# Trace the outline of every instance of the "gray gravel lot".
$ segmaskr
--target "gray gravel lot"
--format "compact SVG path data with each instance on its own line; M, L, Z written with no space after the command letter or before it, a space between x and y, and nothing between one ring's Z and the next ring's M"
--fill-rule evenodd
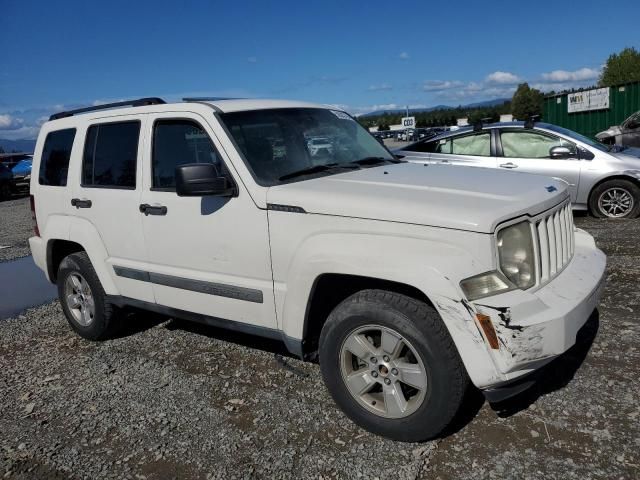
M423 444L401 444L375 437L353 425L336 407L322 383L318 366L278 356L282 347L275 343L142 313L131 316L131 330L118 339L100 343L84 341L71 332L57 302L29 310L19 317L0 321L0 476L30 479L53 478L327 478L462 479L493 478L634 479L640 477L639 339L640 221L600 221L581 215L575 222L592 233L609 256L608 282L599 315L594 315L576 347L544 370L539 386L523 396L493 408L472 393L458 425L445 438Z
M27 239L32 235L33 230L28 196L15 196L10 200L0 201L0 262L14 259L30 255Z

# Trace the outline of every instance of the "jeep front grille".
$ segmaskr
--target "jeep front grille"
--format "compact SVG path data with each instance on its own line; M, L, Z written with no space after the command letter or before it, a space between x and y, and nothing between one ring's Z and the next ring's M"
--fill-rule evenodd
M570 261L573 255L575 245L573 217L571 204L569 202L534 220L534 228L537 238L538 258L538 284L545 284L561 272Z

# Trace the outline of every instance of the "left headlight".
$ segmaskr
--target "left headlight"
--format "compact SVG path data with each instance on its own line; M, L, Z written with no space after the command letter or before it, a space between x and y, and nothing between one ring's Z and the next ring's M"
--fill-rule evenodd
M525 221L502 229L497 233L497 243L499 266L500 270L514 285L523 290L532 287L535 283L536 276L533 237L530 223Z

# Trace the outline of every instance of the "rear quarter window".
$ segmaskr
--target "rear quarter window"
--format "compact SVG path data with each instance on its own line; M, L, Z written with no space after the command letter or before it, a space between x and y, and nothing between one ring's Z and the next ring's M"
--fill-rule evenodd
M72 148L76 133L76 129L71 128L49 132L46 137L41 158L39 173L39 184L50 186L66 186L67 182L68 168Z

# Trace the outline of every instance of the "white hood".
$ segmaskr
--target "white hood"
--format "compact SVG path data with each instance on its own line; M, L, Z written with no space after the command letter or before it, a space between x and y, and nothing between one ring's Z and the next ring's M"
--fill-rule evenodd
M402 163L353 171L272 187L267 192L267 203L302 207L308 213L331 215L424 225L488 233L492 233L497 225L503 221L525 214L535 215L556 205L568 197L565 183L542 176L485 168Z

